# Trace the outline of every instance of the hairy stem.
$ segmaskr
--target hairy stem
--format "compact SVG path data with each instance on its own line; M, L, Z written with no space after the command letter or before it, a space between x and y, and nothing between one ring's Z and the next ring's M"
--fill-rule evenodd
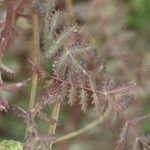
M72 3L72 0L65 0L66 6L67 15L68 19L67 17L67 23L70 24L71 24L71 23L73 19ZM52 112L51 118L57 121L58 121L60 108L60 103L57 104L53 107ZM52 125L52 123L49 128L49 134L53 135L54 134L55 134L57 126L57 124ZM50 150L52 149L53 142L52 144L51 142L50 146Z
M70 24L71 24L74 19L73 8L72 0L65 0L66 7L67 17L67 23Z
M38 16L34 13L32 14L33 28L33 48L32 55L33 59L32 57L34 63L36 64L40 64L40 53L39 38L40 40L39 35L39 27ZM38 81L38 77L36 73L33 73L32 78L32 84L31 89L30 102L29 107L30 109L34 107L34 105L36 97L36 92Z
M68 134L60 137L56 139L53 143L56 143L66 140L73 138L82 134L89 131L91 129L100 124L102 124L109 115L111 112L112 108L113 107L109 106L108 107L104 114L97 119L92 122L88 124L82 128L78 130Z
M73 19L73 13L72 4L72 0L65 0L66 6L67 15L68 19L67 17L67 23L70 24L71 24L71 23ZM60 103L57 104L53 107L52 112L51 118L55 120L56 121L58 121L60 108ZM49 134L51 135L55 134L57 126L57 124L52 125L52 123L49 128ZM52 149L53 142L52 144L51 142L50 146L50 150Z
M57 121L58 121L60 108L60 103L58 103L53 107L52 112L51 118ZM54 135L56 131L57 125L58 124L52 124L54 125L50 124L49 130L49 134L52 135ZM52 149L52 144L50 144L50 150Z

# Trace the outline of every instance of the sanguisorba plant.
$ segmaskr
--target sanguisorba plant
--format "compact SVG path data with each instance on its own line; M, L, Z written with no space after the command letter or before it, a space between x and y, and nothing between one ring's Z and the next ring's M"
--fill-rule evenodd
M110 117L112 111L118 111L126 121L119 139L115 145L115 149L119 150L123 148L123 144L130 129L143 120L149 118L149 115L139 117L129 120L125 117L124 112L131 103L133 99L132 92L134 88L135 84L125 84L122 80L121 82L111 77L107 70L106 62L98 57L96 51L90 48L87 44L82 42L83 37L79 34L77 25L72 25L73 15L67 15L68 18L65 17L65 13L55 9L53 0L37 0L33 2L31 0L32 10L32 14L29 14L29 18L32 19L33 39L33 45L32 58L27 60L32 67L33 74L31 79L32 83L30 101L29 107L27 111L24 110L19 107L10 106L1 96L0 103L0 110L7 110L8 106L19 117L23 119L26 124L25 142L22 147L26 150L51 150L53 144L61 141L70 139L88 131L97 125L102 123L109 115ZM89 123L82 128L66 135L58 137L55 134L56 128L58 123L60 107L62 102L67 103L71 106L77 101L81 106L79 109L85 113L88 111L89 100L97 113L98 117L97 119ZM0 60L1 65L0 70L3 74L4 71L7 75L15 74L2 63L2 58L5 47L6 48L8 41L11 36L12 26L15 16L27 2L26 0L22 0L19 6L15 10L13 0L8 0L8 4L7 15L3 31L1 35L0 44L1 59ZM36 117L45 121L49 126L49 130L47 134L43 135L40 134L37 129L37 125L35 119ZM15 91L18 87L22 87L27 81L11 85L3 83L1 77L1 85L0 90ZM36 90L38 85L38 81L42 82L43 88L40 99L36 100ZM45 105L49 105L51 110L51 116L46 115L42 110ZM67 12L73 13L71 12L72 6L71 0L66 0ZM44 69L43 64L48 62L52 64L52 70L50 67L48 72ZM138 132L133 132L136 139L138 136ZM138 139L141 143L141 138Z

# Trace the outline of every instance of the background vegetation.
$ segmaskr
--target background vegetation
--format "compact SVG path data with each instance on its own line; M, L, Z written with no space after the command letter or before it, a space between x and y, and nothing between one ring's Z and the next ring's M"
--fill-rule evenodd
M106 59L109 72L114 76L130 81L136 82L137 84L134 95L135 95L134 106L131 111L136 114L137 112L146 113L150 113L150 38L150 0L81 0L74 0L73 9L74 15L74 19L77 22L86 38L83 40L87 41L93 47L97 49L99 54L102 58ZM7 48L4 59L5 64L17 72L15 78L11 79L4 76L4 80L12 82L26 79L31 76L29 66L26 60L30 55L32 47L32 37L30 24L22 17L17 20L17 28L24 31L20 34L16 34ZM118 133L117 127L121 127L122 123L115 115L111 119L111 123L106 121L102 126L99 126L90 131L85 135L83 135L75 139L59 143L57 146L57 150L69 149L70 150L97 150L101 149L106 150L111 149L112 144L117 138ZM78 103L71 107L67 107L64 103L64 108L61 108L60 121L61 123L58 127L57 134L67 133L78 128L95 117L96 115L91 109L87 114L77 111ZM9 113L0 113L0 140L5 139L12 139L22 141L24 137L25 130L25 126L22 120L18 119ZM27 86L22 88L15 96L6 92L5 95L13 104L27 109L29 102L28 100L30 96L29 93L31 85L30 82ZM141 134L150 134L150 121L145 121L140 127ZM6 2L0 4L0 24L4 20L6 13ZM56 8L65 11L65 5L63 0L56 0ZM39 129L43 132L48 130L48 127L42 121L38 121ZM46 69L51 67L49 61L43 65ZM46 113L50 113L49 108L45 108ZM25 9L28 9L27 5Z

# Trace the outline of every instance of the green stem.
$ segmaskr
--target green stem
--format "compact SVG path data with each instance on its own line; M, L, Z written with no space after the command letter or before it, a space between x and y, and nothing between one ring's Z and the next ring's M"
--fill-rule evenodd
M60 103L56 104L53 108L52 113L52 119L58 120L60 108ZM57 127L56 124L51 125L53 124L51 124L49 128L49 133L51 134L55 134L56 128Z
M66 8L67 16L67 20L68 24L71 24L74 19L73 6L72 0L65 0Z
M52 112L51 118L57 121L58 121L60 109L60 103L58 103L53 107ZM49 130L49 134L52 135L54 135L56 131L57 125L58 124L50 124ZM52 149L52 144L54 143L51 143L50 146L50 150Z
M72 24L71 23L73 19L72 3L72 0L65 0L66 4L66 8L68 19L67 17L68 24ZM52 112L51 118L57 121L58 121L60 108L60 103L57 104L53 107ZM51 123L49 129L49 134L51 135L55 134L57 126L57 124L52 125ZM52 144L51 142L50 146L50 150L52 149L53 142Z
M1 71L0 73L0 85L4 84L3 83Z
M73 13L72 4L72 0L65 0L66 4L66 9L68 18L67 19L68 24L72 24L71 23L73 19ZM60 103L57 104L53 107L52 112L51 118L57 121L58 121L60 109ZM49 128L49 134L51 135L55 134L57 126L57 124L52 125L52 123ZM50 146L50 150L52 149L53 142L52 144L51 142Z
M39 43L40 39L39 34L39 27L38 16L34 13L32 14L33 28L33 49L32 53L33 61L35 64L40 64L40 48ZM34 107L34 105L36 97L36 92L38 81L38 75L35 73L33 73L32 78L32 84L31 89L30 102L29 107L30 109Z
M88 124L82 128L78 130L68 134L60 137L56 139L53 143L56 143L66 140L73 138L82 134L89 131L91 129L100 124L102 124L109 115L111 112L112 108L113 107L109 106L108 107L104 114L100 117L92 122Z

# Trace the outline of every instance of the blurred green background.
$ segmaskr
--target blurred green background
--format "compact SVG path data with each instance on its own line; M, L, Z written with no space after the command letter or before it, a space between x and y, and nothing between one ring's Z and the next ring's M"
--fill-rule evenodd
M135 104L134 109L136 108L143 113L150 113L150 0L97 0L93 1L87 0L74 0L74 12L76 20L90 40L89 41L91 46L99 50L99 52L107 61L108 68L111 74L120 78L124 78L130 81L134 81L137 83L137 87L135 91ZM31 76L30 69L26 60L30 55L32 44L30 25L23 19L20 19L17 23L18 28L24 30L23 35L15 37L6 51L4 59L5 64L17 72L17 76L13 79L3 78L7 81L15 82L21 81ZM80 137L64 143L58 144L57 148L62 150L67 148L70 150L98 150L102 144L103 146L103 150L111 149L111 145L115 140L117 132L113 132L120 122L118 120L110 131L107 126L98 127L91 131L87 134ZM77 106L70 108L63 104L62 103L63 108L61 108L60 121L59 121L61 125L58 128L57 135L61 134L74 130L89 121L95 118L96 114L90 110L85 116L82 112L77 112ZM25 126L22 120L18 119L10 113L0 113L0 140L5 139L10 139L22 141L24 138ZM30 91L30 83L18 92L15 96L7 93L4 93L9 100L13 104L27 109L29 103ZM150 134L150 121L145 121L140 127L141 133ZM39 130L42 132L46 132L49 127L39 120ZM59 8L63 9L63 1L57 0L58 9ZM48 62L43 65L50 70L51 66L49 62ZM45 108L45 111L49 114L51 108ZM0 15L0 19L3 20L3 15ZM92 146L94 143L94 149Z

